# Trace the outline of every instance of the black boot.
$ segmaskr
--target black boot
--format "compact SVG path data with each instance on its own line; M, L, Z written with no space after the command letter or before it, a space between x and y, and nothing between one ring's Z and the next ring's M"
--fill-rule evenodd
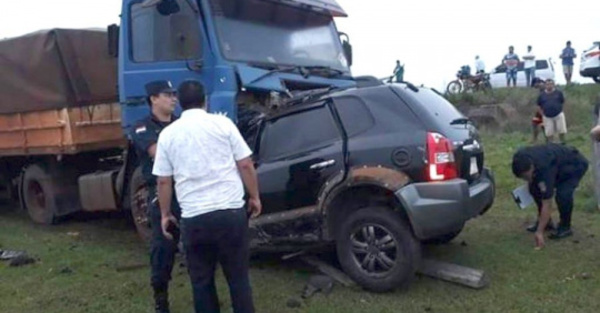
M168 296L168 289L165 287L161 288L154 288L155 311L155 313L170 313L169 307Z
M559 226L555 233L552 233L549 237L549 239L557 240L559 239L563 239L573 235L573 233L570 227Z
M538 221L536 221L536 222L527 227L526 230L529 232L535 233L537 231L538 225ZM551 231L555 230L555 226L551 219L547 225L545 229L545 231Z

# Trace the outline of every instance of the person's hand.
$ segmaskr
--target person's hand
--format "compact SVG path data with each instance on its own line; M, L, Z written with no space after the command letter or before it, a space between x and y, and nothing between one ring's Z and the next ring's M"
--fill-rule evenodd
M261 202L259 198L252 198L252 197L248 199L248 211L250 214L250 218L254 219L255 218L256 218L261 214L262 210L262 206Z
M162 216L161 221L161 225L162 231L165 237L170 240L173 240L173 236L169 231L169 226L172 225L178 227L178 224L176 218L172 215L170 214L166 216Z
M544 235L543 232L536 232L535 235L534 234L536 244L535 249L537 250L541 250L545 245Z

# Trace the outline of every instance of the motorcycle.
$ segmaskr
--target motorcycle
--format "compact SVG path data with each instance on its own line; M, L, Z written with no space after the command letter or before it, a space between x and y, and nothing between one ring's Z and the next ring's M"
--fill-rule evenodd
M484 91L492 88L490 81L490 74L481 72L473 75L463 69L460 69L456 75L457 79L450 82L447 87L447 92L450 94L458 94L463 92L476 91Z

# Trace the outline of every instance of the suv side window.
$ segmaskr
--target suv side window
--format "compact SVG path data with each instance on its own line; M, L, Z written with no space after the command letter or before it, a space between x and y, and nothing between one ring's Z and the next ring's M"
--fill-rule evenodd
M363 102L363 101L355 97L343 97L341 98L336 98L334 101L336 105L336 109L341 119L348 137L352 137L368 130L374 125L374 119L371 113Z
M155 6L144 7L143 3L136 3L131 6L131 33L132 47L131 55L134 62L174 61L176 60L199 59L201 56L201 35L199 23L197 16L190 6L190 2L186 3L186 0L175 0L180 8L180 12L166 16L160 14Z
M545 60L536 60L536 69L547 69L548 67L548 62Z
M340 133L328 107L324 106L318 108L300 112L271 121L268 121L264 127L259 148L259 155L261 160L274 160L305 152L324 147L336 141L342 139Z

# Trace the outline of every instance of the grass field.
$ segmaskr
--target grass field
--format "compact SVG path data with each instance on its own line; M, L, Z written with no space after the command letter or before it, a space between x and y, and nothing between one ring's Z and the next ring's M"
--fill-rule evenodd
M318 294L302 302L301 308L288 308L285 303L291 298L298 297L312 271L293 262L281 262L274 259L253 262L251 272L257 312L550 312L600 312L600 217L593 198L592 174L588 172L577 193L573 224L575 236L560 242L548 241L545 250L535 252L533 237L524 231L524 226L535 219L534 209L519 210L510 198L509 191L520 184L510 173L509 164L516 147L525 145L529 139L529 133L485 134L486 163L496 174L498 191L495 205L487 214L468 223L463 233L449 245L425 248L425 254L440 259L485 270L491 278L490 287L477 291L423 277L417 278L409 289L385 294L373 294L360 290L336 286L330 295ZM0 263L0 313L35 312L53 313L72 312L151 312L151 297L147 267L119 272L116 267L147 262L147 251L137 238L132 226L123 217L111 216L72 219L54 227L34 226L22 212L4 205L0 211L0 249L24 249L41 261L18 269ZM600 91L600 86L576 86L567 92L567 99L571 99L572 107L567 110L571 126L568 141L590 156L591 144L587 138L593 97ZM191 292L184 268L176 268L171 292L172 312L192 312ZM221 275L218 282L224 312L229 312L229 297Z

